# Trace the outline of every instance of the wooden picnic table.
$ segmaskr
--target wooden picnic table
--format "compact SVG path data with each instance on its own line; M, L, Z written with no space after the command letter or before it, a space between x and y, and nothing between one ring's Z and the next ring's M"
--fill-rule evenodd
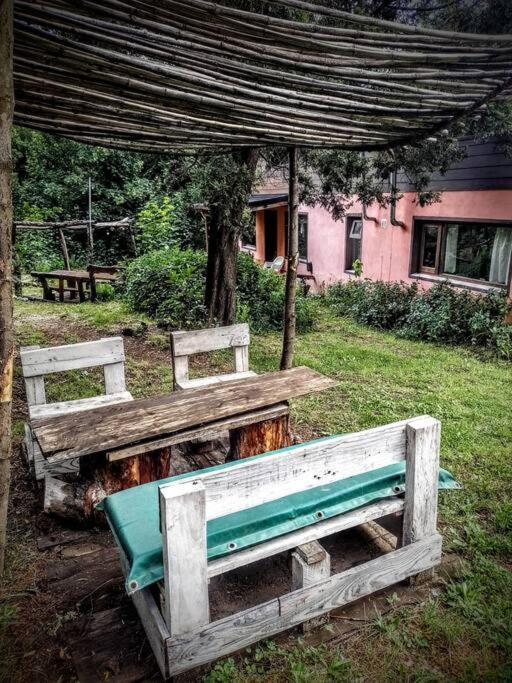
M106 405L74 414L33 419L32 424L33 434L39 445L43 456L49 463L61 463L71 459L79 458L81 477L92 484L85 487L81 482L80 496L87 489L85 508L90 511L100 495L168 476L172 460L170 446L198 439L215 439L228 431L230 436L230 459L237 459L288 446L292 441L289 425L288 400L335 386L334 381L305 366L289 370L228 381L204 388L191 389L146 399L138 399L121 404ZM58 483L59 490L50 490L48 497L57 499L59 506L63 500L70 501L72 497L68 484L65 492ZM52 505L45 492L45 509L50 509Z
M334 381L307 367L298 367L288 370L268 373L247 378L231 380L208 387L175 392L147 399L138 399L122 404L107 405L79 413L35 419L32 424L34 434L45 458L52 462L108 452L111 460L135 455L164 445L164 441L169 445L196 438L206 431L212 432L218 427L223 430L229 429L231 424L246 423L254 416L259 419L265 410L275 412L275 406L294 398L334 386Z
M43 290L43 300L55 301L55 293L57 291L60 303L64 301L66 291L70 301L85 301L87 293L93 301L95 298L95 280L99 280L112 283L116 281L118 276L116 273L103 272L99 273L95 272L92 277L90 270L61 270L57 269L52 271L35 271L30 274L39 280ZM57 286L50 285L50 280L58 280Z

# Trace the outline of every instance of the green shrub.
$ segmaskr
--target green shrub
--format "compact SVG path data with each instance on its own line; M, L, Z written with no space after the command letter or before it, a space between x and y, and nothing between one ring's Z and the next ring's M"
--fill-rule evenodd
M327 291L327 298L330 304L342 315L349 315L359 322L382 329L393 329L401 326L409 313L412 302L417 295L417 285L407 285L403 283L388 283L380 281L366 280L352 280L345 284L339 283L330 287Z
M457 289L445 282L435 285L427 291L419 291L416 284L393 283L365 280L354 280L345 284L339 283L330 287L326 296L328 302L338 314L353 317L356 321L382 329L394 329L402 337L454 344L470 344L491 349L503 358L512 358L512 327L503 323L508 307L505 294L493 291L480 295Z
M173 328L189 328L204 325L206 314L203 302L206 268L206 253L198 251L171 249L163 249L145 254L132 261L127 267L124 277L124 289L126 298L134 310L146 313L161 323Z
M285 290L285 278L281 275L276 274L269 269L263 269L249 254L240 253L238 257L237 286L238 318L249 323L254 331L280 330L283 326L283 317ZM313 297L306 297L298 287L296 299L296 327L298 331L305 331L312 328L315 316L315 303Z
M128 265L124 278L124 294L133 309L148 314L161 323L173 328L187 328L200 327L206 325L206 313L203 302L206 273L206 254L200 251L171 249L163 249L140 256ZM238 254L237 318L241 321L248 321L254 331L278 330L282 329L285 281L283 277L261 268L248 254ZM312 297L307 297L299 290L296 301L297 329L303 331L312 328L315 314L315 303Z

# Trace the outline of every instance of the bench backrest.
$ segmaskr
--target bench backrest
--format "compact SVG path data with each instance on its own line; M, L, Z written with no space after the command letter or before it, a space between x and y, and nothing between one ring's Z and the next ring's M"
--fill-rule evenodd
M175 389L178 382L189 379L189 364L188 359L191 355L225 349L232 348L234 353L234 372L247 372L249 368L249 359L248 352L250 340L249 328L248 324L244 323L230 326L210 328L201 330L171 332L171 346L174 383Z
M35 347L25 347L20 350L20 355L27 396L28 406L46 404L46 398L44 380L44 375L72 370L104 366L105 394L111 394L126 391L124 367L125 357L123 339L119 337L112 337L94 341L45 348Z
M89 273L94 275L97 274L99 275L104 274L108 274L113 275L118 274L121 270L120 266L113 265L111 266L100 266L91 264L86 267Z
M440 422L428 416L418 418L360 432L304 444L282 451L242 461L228 467L200 473L195 476L159 486L161 528L163 540L164 578L166 601L166 621L173 635L186 632L208 622L208 600L207 521L294 494L406 460L403 541L406 545L436 533L439 459Z

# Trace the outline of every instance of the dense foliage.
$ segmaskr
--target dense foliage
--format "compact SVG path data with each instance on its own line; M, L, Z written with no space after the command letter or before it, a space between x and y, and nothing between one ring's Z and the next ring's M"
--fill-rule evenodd
M419 290L416 284L394 283L365 280L353 280L345 284L339 283L332 286L327 290L327 300L340 315L347 315L359 322L383 329L397 330L400 335L408 338L442 342L452 344L470 344L490 348L504 358L512 358L512 326L504 324L504 320L508 307L505 295L493 290L482 296L455 289L447 283L440 283L425 291Z
M127 300L134 310L146 313L170 328L192 328L205 326L207 321L204 308L203 297L206 275L206 255L203 251L185 250L174 248L150 252L135 259L128 266L125 275L124 289ZM284 298L284 278L261 268L248 254L238 254L238 320L250 322L252 329L259 331L280 329L282 325ZM314 316L314 300L299 293L297 299L297 328L302 331L312 328Z

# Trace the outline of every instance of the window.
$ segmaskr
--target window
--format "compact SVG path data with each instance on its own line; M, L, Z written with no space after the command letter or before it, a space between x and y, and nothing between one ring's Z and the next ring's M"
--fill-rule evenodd
M354 262L361 259L361 247L362 241L363 223L361 217L348 217L346 221L346 248L345 269L348 271L354 271Z
M508 281L512 249L512 226L481 222L422 222L415 224L414 248L416 253L413 262L413 268L420 272L456 277L497 285L506 285Z
M299 258L307 261L308 257L308 214L304 213L298 213L298 236ZM288 256L288 230L289 226L288 221L288 210L285 213L285 224L286 228L285 237L285 252Z
M308 215L301 213L298 217L298 235L299 257L302 259L307 260L308 254Z

